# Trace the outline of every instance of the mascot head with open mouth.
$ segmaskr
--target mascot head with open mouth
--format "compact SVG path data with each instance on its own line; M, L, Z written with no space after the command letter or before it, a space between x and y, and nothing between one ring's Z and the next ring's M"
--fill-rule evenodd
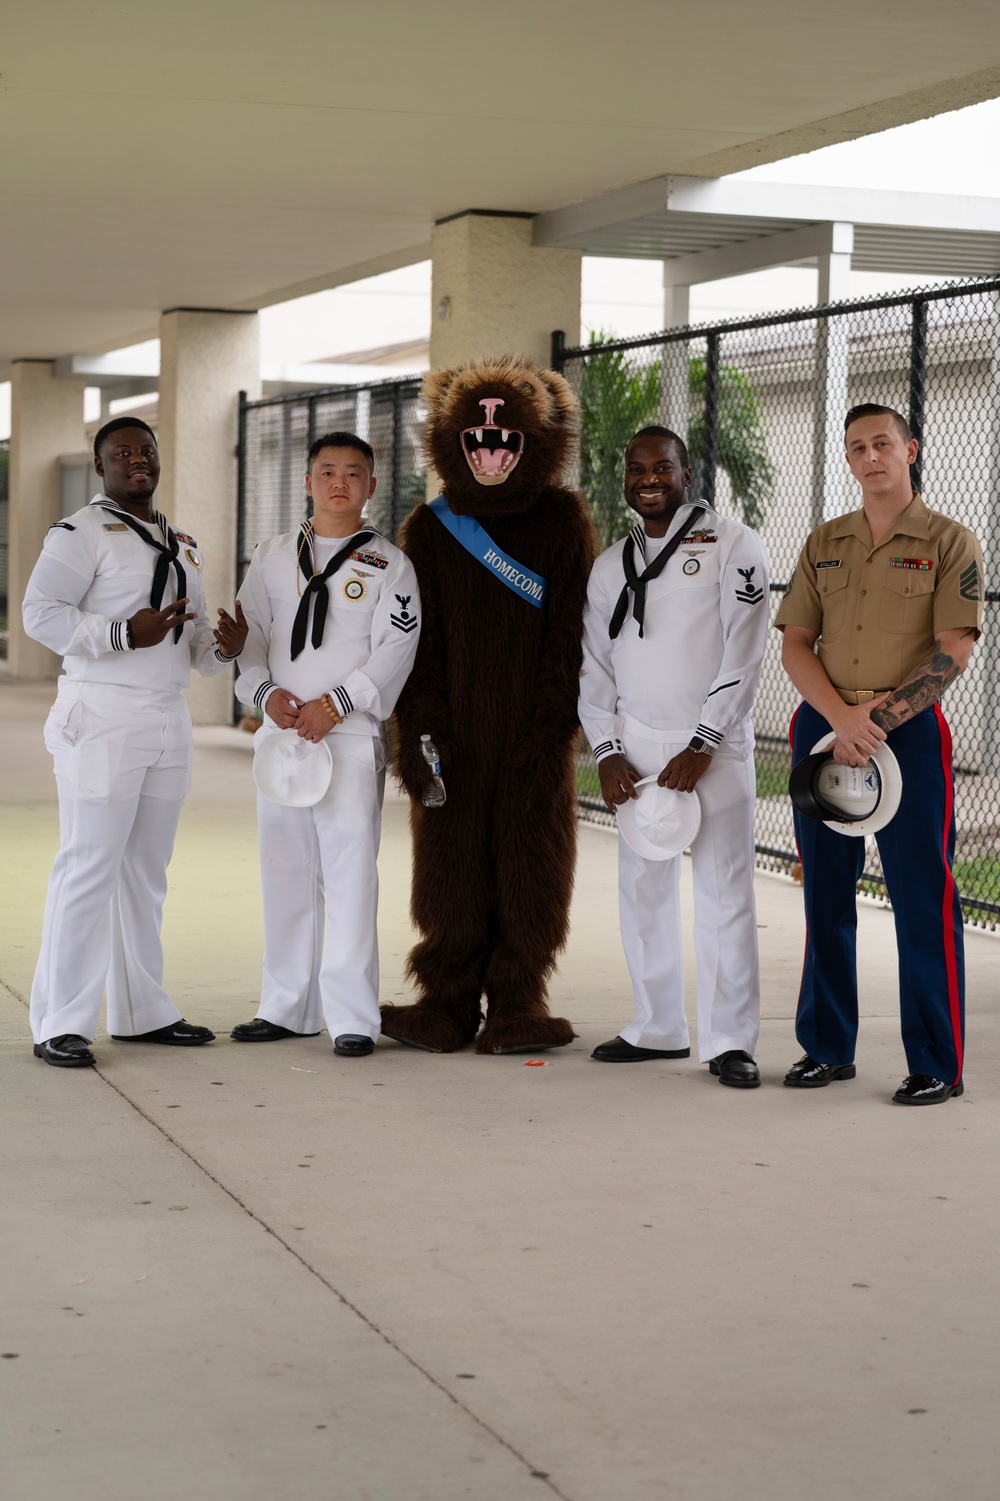
M531 509L547 486L560 483L575 448L578 432L578 404L564 377L539 367L530 358L504 356L475 360L451 370L432 372L425 379L422 392L428 411L425 441L428 460L439 475L448 505L454 513L482 517L523 513Z

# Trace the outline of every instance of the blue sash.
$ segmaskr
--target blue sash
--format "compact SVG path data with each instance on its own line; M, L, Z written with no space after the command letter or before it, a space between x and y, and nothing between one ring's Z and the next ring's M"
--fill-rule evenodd
M522 566L497 547L482 526L471 516L457 516L452 512L443 496L438 496L428 507L460 544L465 549L504 584L527 602L538 608L544 608L548 585L546 579Z

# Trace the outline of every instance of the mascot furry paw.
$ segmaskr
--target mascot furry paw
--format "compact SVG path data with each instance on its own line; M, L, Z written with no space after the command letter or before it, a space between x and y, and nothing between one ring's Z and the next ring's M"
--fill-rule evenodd
M577 403L564 378L525 359L503 356L432 374L425 380L428 458L443 482L443 497L412 512L399 539L419 575L424 621L416 664L397 707L395 727L397 773L411 798L414 845L413 917L423 936L408 958L408 972L421 992L416 1005L382 1008L384 1034L412 1046L446 1053L475 1042L478 1053L509 1053L565 1045L576 1035L568 1021L548 1015L545 987L567 933L576 844L575 745L583 611L596 538L581 498L559 484L577 435ZM420 735L427 733L440 750L448 801L439 809L421 806L431 774L420 752ZM487 1007L486 1024L479 1032L483 996Z

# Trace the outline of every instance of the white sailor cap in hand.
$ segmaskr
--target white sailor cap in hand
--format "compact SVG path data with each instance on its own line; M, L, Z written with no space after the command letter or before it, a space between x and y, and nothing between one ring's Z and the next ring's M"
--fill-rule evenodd
M330 784L332 772L332 758L325 741L313 742L301 736L293 729L274 729L264 726L254 737L253 777L259 790L270 802L289 807L312 807L322 799Z
M649 860L662 861L670 859L687 849L699 831L702 813L700 802L696 791L685 792L659 786L655 773L635 783L636 798L627 800L617 808L618 827L626 841L634 851Z

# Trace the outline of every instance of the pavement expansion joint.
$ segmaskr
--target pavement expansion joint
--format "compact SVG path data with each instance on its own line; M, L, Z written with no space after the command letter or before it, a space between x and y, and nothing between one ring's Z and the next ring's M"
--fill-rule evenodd
M217 1176L120 1086L103 1071L98 1063L89 1071L100 1079L258 1226L275 1240L317 1281L403 1360L444 1396L495 1442L501 1446L528 1471L529 1477L541 1481L548 1491L562 1501L573 1500L555 1484L548 1473L539 1469L507 1439L454 1393L438 1378L378 1325L376 1321L343 1293L243 1199ZM0 975L0 983L27 1011L28 1000Z

